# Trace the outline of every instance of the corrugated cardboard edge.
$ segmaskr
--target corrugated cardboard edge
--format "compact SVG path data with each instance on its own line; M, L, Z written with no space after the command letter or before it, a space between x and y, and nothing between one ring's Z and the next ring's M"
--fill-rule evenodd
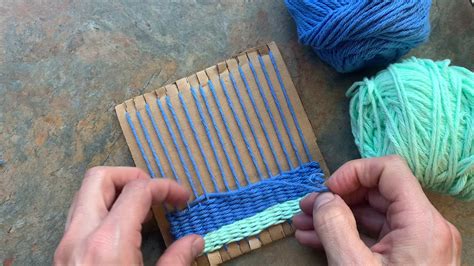
M247 56L253 56L257 53L266 54L271 50L275 58L287 91L299 120L303 133L312 153L314 159L319 162L326 176L329 176L329 172L321 152L317 144L317 140L293 82L278 48L274 42L263 46L247 50L231 58L238 61L247 60ZM196 261L197 265L216 265L259 248L264 245L268 244L285 237L293 235L294 230L290 224L286 222L281 224L272 226L260 233L258 237L254 236L238 242L229 244L226 249L223 248L200 257ZM146 165L143 159L137 151L138 147L133 137L131 130L125 117L125 111L135 109L135 105L144 103L144 97L162 97L171 88L176 88L182 86L179 80L176 82L158 89L156 91L136 97L116 106L116 112L127 143L131 151L133 159L137 167L147 170ZM164 207L160 206L153 206L153 212L158 223L166 245L170 245L173 240L169 231L169 225L165 217ZM208 70L219 71L222 65L226 65L229 60L227 60L207 69ZM198 72L194 77L199 77L202 72Z

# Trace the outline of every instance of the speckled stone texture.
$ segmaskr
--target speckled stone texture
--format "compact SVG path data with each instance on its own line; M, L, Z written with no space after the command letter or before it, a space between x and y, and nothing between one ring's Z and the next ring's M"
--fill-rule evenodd
M319 145L332 172L345 161L359 157L350 130L347 99L343 95L351 83L374 71L346 75L338 74L319 60L311 50L298 44L294 24L284 6L283 1L162 1L7 1L1 3L0 14L0 158L6 161L0 168L0 260L7 265L13 263L19 265L49 264L62 233L68 208L87 168L98 165L133 165L132 160L113 110L115 105L131 97L153 89L211 65L242 50L275 40L285 59L317 136ZM474 10L468 1L434 0L431 17L433 32L428 43L413 51L410 55L435 59L451 58L454 64L474 69ZM241 264L306 265L325 262L323 253L300 247L294 239L285 239L228 263ZM429 194L430 198L443 215L460 229L464 242L463 257L466 264L474 264L474 203L462 202L444 196ZM145 233L143 250L146 263L153 264L162 250L157 230Z

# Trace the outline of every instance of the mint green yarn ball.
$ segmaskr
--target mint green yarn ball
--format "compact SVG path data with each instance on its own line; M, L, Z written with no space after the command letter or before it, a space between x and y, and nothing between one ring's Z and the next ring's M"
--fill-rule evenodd
M436 61L412 58L399 63L393 64L373 77L354 83L346 95L352 98L350 102L351 125L356 144L362 157L377 157L392 154L397 154L405 158L414 174L425 188L471 201L474 197L474 73L464 67L450 66L450 60Z

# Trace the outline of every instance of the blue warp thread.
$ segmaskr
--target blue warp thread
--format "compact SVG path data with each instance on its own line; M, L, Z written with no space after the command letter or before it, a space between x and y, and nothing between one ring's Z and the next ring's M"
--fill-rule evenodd
M163 177L165 176L164 171L162 167L161 162L159 158L156 153L155 149L153 149L153 145L150 136L146 127L144 124L143 119L140 113L141 112L137 110L136 114L139 121L139 123L144 133L146 141L147 141L149 147L151 147L152 155L155 160L156 163L160 173L161 177Z
M221 161L219 158L215 144L210 132L208 122L204 114L203 110L196 93L196 89L192 87L190 89L196 105L201 120L201 124L202 124L205 130L207 138L208 139L215 159L218 165L219 171L221 175L224 185L227 191L231 190L228 184L225 171L223 170L223 166Z
M299 198L311 192L324 192L328 190L324 183L324 179L322 170L317 162L309 162L298 167L262 181L248 185L244 188L234 191L222 193L209 193L206 198L202 196L198 198L187 208L181 211L174 211L167 214L168 221L170 222L172 235L177 239L189 234L198 234L202 236L223 226L254 215L270 207L290 200Z
M304 137L303 134L302 130L299 124L297 119L296 114L290 100L289 95L288 95L278 67L272 51L270 51L269 54L272 64L277 76L277 78L280 84L280 87L284 95L286 103L292 117L294 123L297 129L298 134L303 144L304 149L306 154L309 161L312 161L312 156Z
M200 86L199 89L200 93L210 117L214 128L218 137L219 142L224 152L226 160L229 165L230 170L231 170L234 181L238 189L241 187L235 168L227 150L227 148L223 140L222 135L217 125L217 123L211 108L210 105L209 101L202 86Z
M250 99L258 120L263 132L268 144L275 161L276 164L280 173L283 171L277 156L272 142L269 137L269 135L262 118L257 106L247 79L243 70L241 66L239 65L238 67L241 78L243 81L246 88L247 93Z
M243 162L239 151L236 143L235 142L232 132L229 127L229 125L226 118L219 100L216 94L214 86L211 80L209 80L208 84L212 95L216 104L227 133L235 152L237 156L238 161L244 175L245 181L246 179L247 184L251 184L248 173L245 166Z
M251 148L250 143L246 135L239 117L235 109L232 101L227 90L227 85L226 87L225 83L221 77L220 79L220 83L230 109L239 128L240 132L242 136L247 149L251 158L253 164L257 171L258 176L261 180L263 176L259 167L258 164L257 160Z
M193 133L194 138L196 142L198 145L200 153L204 160L205 165L207 170L210 175L211 180L214 186L215 191L218 191L218 186L216 182L216 179L212 171L208 161L205 157L205 155L203 147L200 141L195 127L187 107L187 105L182 95L183 94L179 94L179 99L185 112L186 117L189 124Z
M192 153L188 144L186 137L185 137L177 116L169 96L165 96L165 100L167 104L169 110L171 114L176 126L184 146L195 172L197 176L203 192L206 197L207 197L207 191L201 176L199 169Z
M146 154L143 146L139 138L132 120L131 119L130 115L127 111L125 114L128 123L130 127L138 146L146 165L151 177L155 178L155 174L152 168L147 155Z
M181 184L181 181L178 176L174 165L172 161L168 150L166 145L165 144L160 131L153 116L150 108L148 104L146 104L145 107L148 116L152 123L153 128L163 150L168 163L170 167L174 177L177 182ZM165 175L161 176L164 177L164 176Z
M160 100L161 99L157 99L156 102L162 115L164 121L167 128L168 132L172 139L172 141L184 170L187 178L192 190L195 197L198 197L198 194L189 170L182 154L180 151L174 131L171 126L168 116L165 111L163 105Z
M274 117L270 109L269 103L268 102L267 97L266 97L259 79L255 69L251 60L248 61L251 70L253 74L259 92L263 101L266 110L270 118L271 123L276 133L277 138L280 145L282 149L288 164L289 168L293 168L295 166L293 166L287 150L285 145L283 141L279 130L276 124L275 118Z
M295 143L293 138L291 137L291 133L286 119L283 113L282 107L281 106L270 78L267 70L264 63L263 59L261 55L259 55L258 58L261 68L263 72L271 93L272 97L274 101L278 111L286 132L291 145L294 151L298 161L299 166L300 165L302 164L302 160Z
M286 5L296 23L300 43L311 46L321 59L331 65L339 72L351 72L367 66L376 66L385 65L396 60L413 48L419 45L427 40L430 32L429 16L431 0L379 1L364 0L360 1L308 0L285 0Z
M240 106L243 111L246 121L251 131L253 137L255 141L260 154L263 162L267 171L268 176L272 176L271 171L267 160L264 153L261 145L254 128L253 124L250 120L247 109L246 109L239 89L236 81L232 73L232 72L229 71L229 76L231 80L233 87L239 101Z

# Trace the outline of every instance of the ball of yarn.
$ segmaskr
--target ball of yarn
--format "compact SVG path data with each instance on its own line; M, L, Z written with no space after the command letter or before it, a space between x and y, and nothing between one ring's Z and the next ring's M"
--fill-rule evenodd
M339 72L351 72L365 67L382 66L395 61L410 50L427 40L430 32L429 15L431 0L378 1L364 0L285 0L288 9L296 23L299 41L305 45L311 46L321 59L332 66Z
M470 200L474 198L474 73L465 68L450 65L450 60L436 61L412 58L399 63L390 65L387 69L380 72L374 77L353 84L346 94L352 98L350 104L351 125L356 144L362 157L377 157L392 154L397 154L405 158L411 169L423 186L434 191Z

